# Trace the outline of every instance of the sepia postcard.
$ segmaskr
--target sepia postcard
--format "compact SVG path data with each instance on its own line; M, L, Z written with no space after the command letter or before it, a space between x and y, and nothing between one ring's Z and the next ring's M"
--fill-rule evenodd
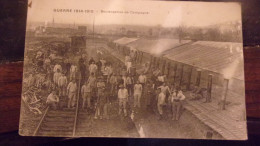
M196 139L247 140L247 134L245 100L244 63L243 54L241 11L241 3L223 2L197 2L122 0L28 0L28 9L24 60L23 83L21 99L21 109L19 129L19 135L26 136L73 137L115 137L138 138L163 138Z

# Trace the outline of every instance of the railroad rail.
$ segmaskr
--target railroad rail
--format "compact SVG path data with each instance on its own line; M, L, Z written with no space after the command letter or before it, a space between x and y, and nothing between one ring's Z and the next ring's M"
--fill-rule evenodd
M94 132L92 125L96 125L96 121L94 121L92 116L88 113L80 108L79 104L83 101L80 100L80 93L81 77L79 77L77 94L76 99L76 107L72 109L65 108L54 110L52 109L48 106L45 110L42 117L35 130L33 134L35 136L45 136L66 137L72 137L87 136L85 135L92 136L96 134L93 134L93 130ZM115 59L118 60L123 64L122 60L119 59L113 55L109 54Z
M79 78L78 85L78 89L76 99L76 107L72 109L65 108L63 109L54 110L52 109L48 106L45 111L33 134L35 136L51 136L70 137L74 137L76 132L77 122L78 114L79 110L79 100L80 90L81 78Z

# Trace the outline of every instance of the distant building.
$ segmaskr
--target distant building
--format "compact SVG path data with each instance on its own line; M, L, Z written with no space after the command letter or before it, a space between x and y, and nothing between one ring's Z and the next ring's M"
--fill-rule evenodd
M46 27L45 29L45 33L50 34L55 34L62 35L69 34L67 35L72 34L75 32L75 29L71 28L65 28L51 27Z

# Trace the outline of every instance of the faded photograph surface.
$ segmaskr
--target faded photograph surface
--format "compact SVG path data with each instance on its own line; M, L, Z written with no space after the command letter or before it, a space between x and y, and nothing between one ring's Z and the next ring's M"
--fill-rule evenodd
M19 134L26 136L79 137L116 137L151 138L209 139L240 140L247 140L245 100L244 68L240 4L234 3L151 1L99 0L73 0L49 0L33 1L29 0L25 48L22 96Z

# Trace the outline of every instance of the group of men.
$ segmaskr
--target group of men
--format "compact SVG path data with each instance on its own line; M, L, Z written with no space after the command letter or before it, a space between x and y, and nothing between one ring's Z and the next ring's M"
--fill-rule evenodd
M137 111L140 109L144 109L156 112L160 116L158 116L161 120L165 112L166 105L170 105L172 113L172 120L178 120L180 116L183 101L185 97L179 87L172 85L169 88L166 76L161 73L159 69L147 69L148 65L147 64L138 72L133 70L134 63L130 55L126 57L125 63L120 63L110 62L102 56L96 61L93 57L89 58L85 55L82 55L79 59L77 63L71 62L67 59L61 62L55 60L51 58L52 54L46 58L42 66L44 71L47 73L47 77L50 81L48 88L50 92L47 98L46 103L54 109L63 108L61 101L66 101L67 108L74 108L77 100L77 96L81 97L81 108L90 111L94 111L95 119L109 118L109 107L112 101L118 101L118 114L126 116L131 114L129 112Z

